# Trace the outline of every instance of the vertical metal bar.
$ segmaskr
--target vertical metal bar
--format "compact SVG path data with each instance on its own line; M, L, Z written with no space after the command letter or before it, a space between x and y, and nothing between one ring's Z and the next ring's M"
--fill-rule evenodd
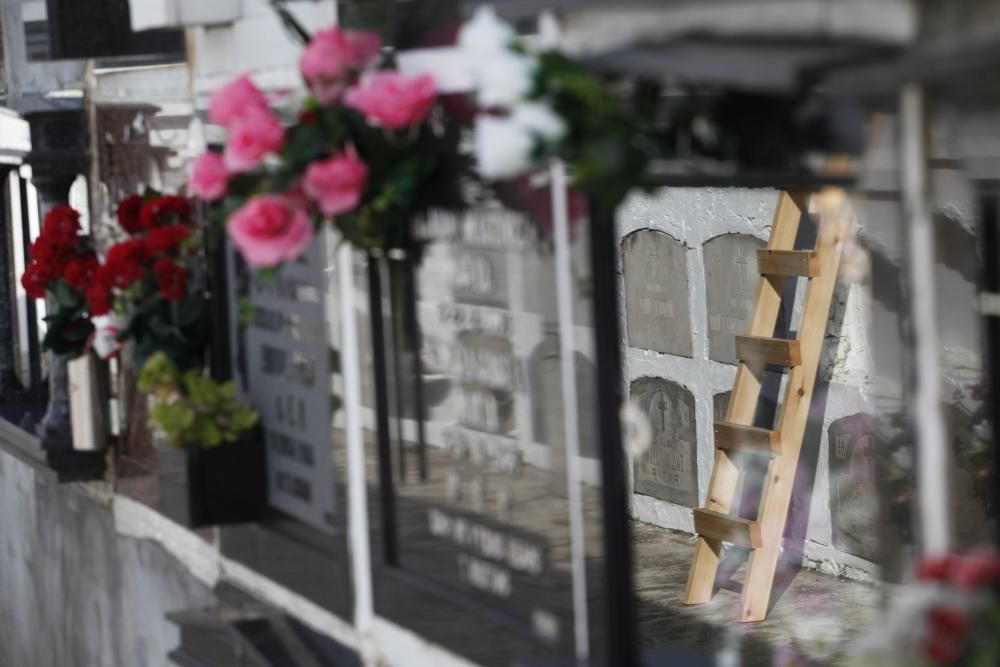
M212 240L204 258L207 265L206 280L209 296L208 306L212 319L209 336L210 340L209 357L211 376L218 381L225 381L233 378L233 367L230 346L230 334L231 328L229 298L229 274L227 262L227 250L224 238L217 238Z
M602 464L601 468L606 588L607 592L606 625L608 636L607 667L635 667L638 661L637 644L635 637L635 602L632 578L632 540L628 512L628 494L625 458L621 440L619 411L623 401L623 395L617 296L617 247L615 227L615 211L592 199L590 203L590 248L593 276L593 299L597 364L597 386L601 388L598 409Z
M341 242L336 255L338 277L341 332L341 370L343 381L348 499L348 528L354 575L354 624L362 635L371 632L374 619L369 527L366 496L365 453L362 418L360 357L356 316L353 264L354 252L349 244Z
M580 475L580 451L578 401L576 382L572 278L571 271L568 196L565 166L557 161L551 167L551 200L554 236L561 377L567 478L567 495L571 540L571 558L576 659L582 663L590 657L590 634L587 601L585 527Z
M372 341L374 382L380 497L380 512L382 525L383 555L386 565L399 566L398 547L398 537L396 521L396 501L392 469L387 377L387 363L385 349L384 315L382 305L382 281L379 264L379 257L369 253L368 259L369 301Z
M427 448L424 418L425 414L424 387L421 354L422 340L417 304L419 289L414 256L412 250L403 262L403 298L405 306L405 321L407 337L410 341L413 353L412 368L413 376L413 399L417 433L418 457L418 474L421 482L426 482L428 478Z
M404 316L401 273L403 265L401 260L389 257L387 261L389 272L389 286L391 333L392 337L391 344L393 371L393 383L395 398L395 422L397 433L397 439L398 479L401 484L405 483L407 478L406 441L404 426L404 383L400 357L403 351L404 340L403 336L404 330L403 324L400 320Z
M934 223L929 208L927 181L925 90L919 84L908 84L901 89L899 98L901 131L899 159L904 210L907 227L908 246L907 269L911 288L910 311L914 331L916 384L913 408L917 453L918 502L924 552L930 555L948 551L951 541L949 478L951 464L941 403L941 365L937 326L935 276Z
M23 389L16 373L14 333L14 322L16 318L16 292L11 280L16 277L11 250L12 232L12 217L7 205L8 199L6 195L10 181L9 176L10 168L0 168L0 223L0 394L6 395L8 399Z
M994 190L990 192L981 192L979 198L980 226L980 244L982 260L981 289L981 310L983 317L984 336L986 345L984 369L987 373L989 385L987 397L987 413L991 420L993 455L993 508L1000 508L1000 486L997 482L996 464L1000 459L1000 311L997 307L1000 303L1000 210L1000 191ZM1000 514L994 513L994 538L1000 542Z
M29 382L31 391L41 390L43 384L41 365L41 353L36 304L34 300L29 298L26 302L27 330L29 362ZM23 254L26 263L30 258L31 230L30 225L27 180L18 174L19 187L20 221L22 226Z

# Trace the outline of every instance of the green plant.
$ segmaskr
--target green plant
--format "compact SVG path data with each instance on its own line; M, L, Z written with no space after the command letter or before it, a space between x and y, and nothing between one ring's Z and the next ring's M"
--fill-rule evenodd
M254 410L236 402L236 388L234 382L219 383L204 375L199 368L181 373L173 362L162 352L157 352L148 359L140 373L139 388L154 395L154 404L150 413L152 421L172 446L180 448L192 445L211 447L238 440L241 435L257 423L259 416Z

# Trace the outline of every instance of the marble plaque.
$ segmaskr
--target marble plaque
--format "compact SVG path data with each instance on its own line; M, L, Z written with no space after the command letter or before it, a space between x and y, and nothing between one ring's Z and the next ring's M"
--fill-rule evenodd
M650 230L639 230L622 240L622 267L624 276L626 328L629 346L687 357L692 357L691 325L688 290L687 250L682 243L663 233Z
M690 507L697 506L698 497L697 474L697 446L695 404L693 394L682 385L659 378L639 378L631 384L631 396L647 414L653 433L653 439L649 450L636 462L634 491Z
M871 560L876 558L878 508L879 504L874 441L875 418L866 414L856 414L833 421L829 427L830 508L831 512L833 544L837 549Z
M268 453L269 502L276 508L320 529L333 531L335 522L336 496L334 484L331 439L332 411L330 396L330 348L327 340L325 246L322 236L314 242L300 260L283 266L275 277L264 279L254 274L251 285L253 319L246 331L249 392L253 405L259 410Z
M532 399L532 428L534 440L542 444L565 442L565 430L560 358L558 337L553 334L537 346L529 358L529 377ZM575 352L574 359L577 399L577 418L580 424L578 431L580 455L590 458L599 458L596 417L592 406L596 405L597 397L596 365L581 352Z
M707 241L703 246L704 256L708 321L709 359L727 363L736 363L734 343L735 336L746 333L752 313L753 305L759 280L756 257L756 250L766 245L763 241L750 236L738 234L726 234Z

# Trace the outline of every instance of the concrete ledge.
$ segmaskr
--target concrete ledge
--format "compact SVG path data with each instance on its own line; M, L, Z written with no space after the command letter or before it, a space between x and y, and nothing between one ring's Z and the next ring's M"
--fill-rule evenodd
M0 417L0 450L13 456L38 471L43 472L54 480L56 475L48 468L44 451L39 438Z

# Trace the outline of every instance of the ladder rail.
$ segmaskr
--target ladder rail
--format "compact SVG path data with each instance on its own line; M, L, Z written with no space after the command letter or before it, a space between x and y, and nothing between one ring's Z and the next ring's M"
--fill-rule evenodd
M762 620L766 617L788 511L790 505L798 461L818 372L818 366L837 277L844 234L838 215L843 206L845 192L838 188L828 188L817 196L820 212L817 252L820 262L819 275L809 281L806 292L804 309L797 337L800 343L802 364L791 369L786 385L784 396L776 421L783 447L782 454L770 461L757 515L764 545L751 552L741 600L741 620L749 622Z

